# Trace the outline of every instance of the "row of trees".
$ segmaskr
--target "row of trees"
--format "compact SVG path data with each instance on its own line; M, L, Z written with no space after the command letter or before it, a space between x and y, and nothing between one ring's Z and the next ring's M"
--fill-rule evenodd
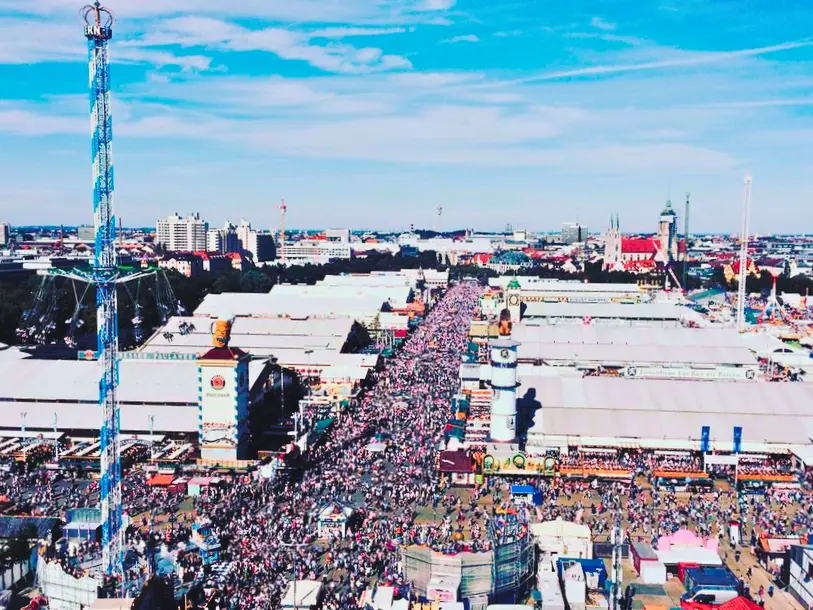
M169 273L168 278L175 296L190 312L195 310L207 294L229 292L266 293L279 283L314 284L329 275L348 273L364 274L376 271L394 271L404 269L441 269L436 253L429 251L413 256L372 252L365 257L334 261L326 265L276 266L260 267L243 272L237 271L216 275L205 273L192 278L187 278L176 273ZM17 344L16 330L24 311L30 307L42 280L39 276L19 274L0 281L0 343ZM635 283L641 280L657 283L664 282L664 270L646 276L625 272L604 271L599 262L585 262L582 272L572 274L560 269L545 267L535 267L518 271L516 275L555 279L584 280L593 283ZM140 295L122 292L119 296L120 316L124 340L128 337L128 325L135 314L134 308L136 299L142 306L141 314L147 327L155 326L158 318L154 303L144 290ZM91 344L95 337L95 294L91 288L85 296L86 309L82 312L84 343ZM805 294L813 289L813 280L804 276L789 277L780 276L777 281L778 293L791 292ZM58 310L54 317L60 326L56 335L62 332L65 321L71 317L75 303L71 288L66 285L56 302ZM711 286L719 286L732 290L736 290L736 280L728 284L721 270L706 279L689 275L689 290ZM451 278L476 277L484 282L499 274L489 269L469 266L450 267ZM748 276L747 286L748 292L765 292L771 289L774 277L765 270L758 276ZM682 268L680 262L674 269L675 275L681 280Z
M171 272L166 275L175 296L190 313L198 307L207 294L229 292L268 293L274 285L282 283L313 284L329 275L424 268L439 268L435 252L425 252L413 257L383 253L371 253L366 257L335 261L325 265L279 266L260 267L243 272L237 271L217 275L206 273L190 278ZM0 281L0 342L11 345L20 343L16 332L24 311L32 306L36 294L43 280L41 276L18 274ZM131 286L119 289L119 318L124 344L132 341L132 319L137 315L144 319L145 328L154 327L158 322L155 299L151 296L156 289L149 280L142 280L142 289ZM53 336L64 336L68 320L72 317L76 301L69 281L57 279L61 289L56 297L54 319L57 326ZM77 337L80 348L91 347L95 339L95 292L91 287L82 301L85 305L81 315L83 322L81 335ZM136 302L142 307L136 315Z

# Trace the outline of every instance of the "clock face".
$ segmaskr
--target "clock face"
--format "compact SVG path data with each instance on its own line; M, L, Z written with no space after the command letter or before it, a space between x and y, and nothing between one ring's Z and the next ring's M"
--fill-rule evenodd
M502 358L507 359L509 358L510 354L509 350L505 348L504 347L501 351L501 354Z
M509 305L513 306L517 306L519 303L519 296L517 295L511 295L508 301Z

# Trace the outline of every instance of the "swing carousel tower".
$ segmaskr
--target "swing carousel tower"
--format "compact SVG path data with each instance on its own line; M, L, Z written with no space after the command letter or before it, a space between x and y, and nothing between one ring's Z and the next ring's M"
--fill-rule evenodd
M117 397L119 375L117 286L153 274L155 271L135 272L119 269L116 248L116 221L113 211L114 184L112 150L112 118L110 100L110 74L108 56L109 41L112 37L113 15L97 1L91 5L85 6L80 13L85 22L84 34L88 41L89 59L94 225L95 235L93 257L89 267L66 270L49 270L49 274L91 284L96 292L97 350L91 353L81 351L80 358L97 360L99 369L100 447L100 496L102 523L103 571L110 576L123 576L123 551L120 440L120 413Z

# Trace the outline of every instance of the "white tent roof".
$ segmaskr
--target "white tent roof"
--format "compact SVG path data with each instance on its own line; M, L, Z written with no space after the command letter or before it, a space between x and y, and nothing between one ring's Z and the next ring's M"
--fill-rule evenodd
M490 279L488 284L492 287L505 289L512 280L517 279L523 291L544 291L564 293L569 292L598 293L635 294L644 294L641 289L636 283L607 283L586 283L579 281L540 279L527 276L516 276L508 275Z
M690 317L692 310L669 303L643 303L633 304L611 303L561 303L527 302L523 317L532 318L536 317L553 318L580 318L589 317L595 319L630 319L653 320L677 320Z
M586 377L578 378L525 376L517 393L521 400L530 400L531 395L541 408L536 411L529 435L540 434L625 439L699 439L703 426L710 426L712 440L731 440L735 425L743 428L743 442L809 445L813 434L813 385L800 383L777 384L762 382L745 384L682 380L634 380L606 377Z
M216 317L226 312L243 317L288 317L296 319L315 318L349 317L361 322L369 321L380 311L385 300L377 296L341 296L315 298L272 290L272 293L233 293L211 294L206 296L195 312L195 316L207 316Z
M518 347L518 356L520 360L540 360L548 362L568 362L583 363L596 362L602 364L616 363L657 364L676 363L699 364L757 365L756 359L745 346L733 347L703 347L677 346L670 348L654 345L585 344L551 343L546 344L534 343L524 343Z
M802 353L806 351L789 345L772 335L765 332L748 332L741 335L742 342L751 350L761 357L769 357L778 352L795 353Z
M557 519L540 523L534 523L530 525L531 532L534 537L579 538L583 538L588 540L592 537L589 527L585 525L567 521L564 521L561 517Z
M335 320L312 320L296 321L281 319L262 319L236 318L232 328L230 344L254 355L270 354L279 349L304 349L340 351L344 345L353 323L349 316ZM211 329L212 320L200 317L172 317L166 325L152 336L141 350L148 352L165 347L173 348L196 347L201 354L212 348ZM182 323L194 325L193 332L181 333L180 327ZM171 340L164 337L166 332L171 333ZM341 330L345 331L343 336L335 334Z
M320 581L312 580L299 580L294 583L290 583L281 602L281 607L293 609L298 608L307 608L317 605L319 596L323 585Z
M744 344L740 335L733 329L707 328L686 328L682 327L666 328L636 328L634 331L627 327L584 325L561 327L524 321L513 326L512 337L524 344L555 344L582 345L586 344L632 346L660 346L668 349L688 347L713 347L742 348Z

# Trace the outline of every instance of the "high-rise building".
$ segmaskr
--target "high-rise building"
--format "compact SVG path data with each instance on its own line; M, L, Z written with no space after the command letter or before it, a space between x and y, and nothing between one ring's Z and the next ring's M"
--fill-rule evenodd
M11 231L10 228L10 224L4 222L0 224L0 246L5 246L9 244Z
M224 253L241 252L242 246L236 227L227 220L222 229L210 229L207 233L207 245L206 250L209 252Z
M248 244L243 250L252 256L254 263L258 263L270 261L276 259L276 237L274 233L267 232L251 231L248 235Z
M326 241L336 243L350 243L350 229L327 229L325 232Z
M206 251L212 253L221 253L225 252L224 247L224 238L220 229L209 229L207 232L207 242Z
M199 214L194 214L184 219L176 213L164 219L158 219L156 226L156 242L168 251L183 252L203 251L207 249L207 242L208 224L201 219Z
M582 242L586 241L588 234L588 228L577 222L567 222L562 224L561 236L561 240L563 243L570 244Z
M244 251L250 252L249 243L252 230L251 223L244 219L241 219L239 224L235 230L240 249Z

